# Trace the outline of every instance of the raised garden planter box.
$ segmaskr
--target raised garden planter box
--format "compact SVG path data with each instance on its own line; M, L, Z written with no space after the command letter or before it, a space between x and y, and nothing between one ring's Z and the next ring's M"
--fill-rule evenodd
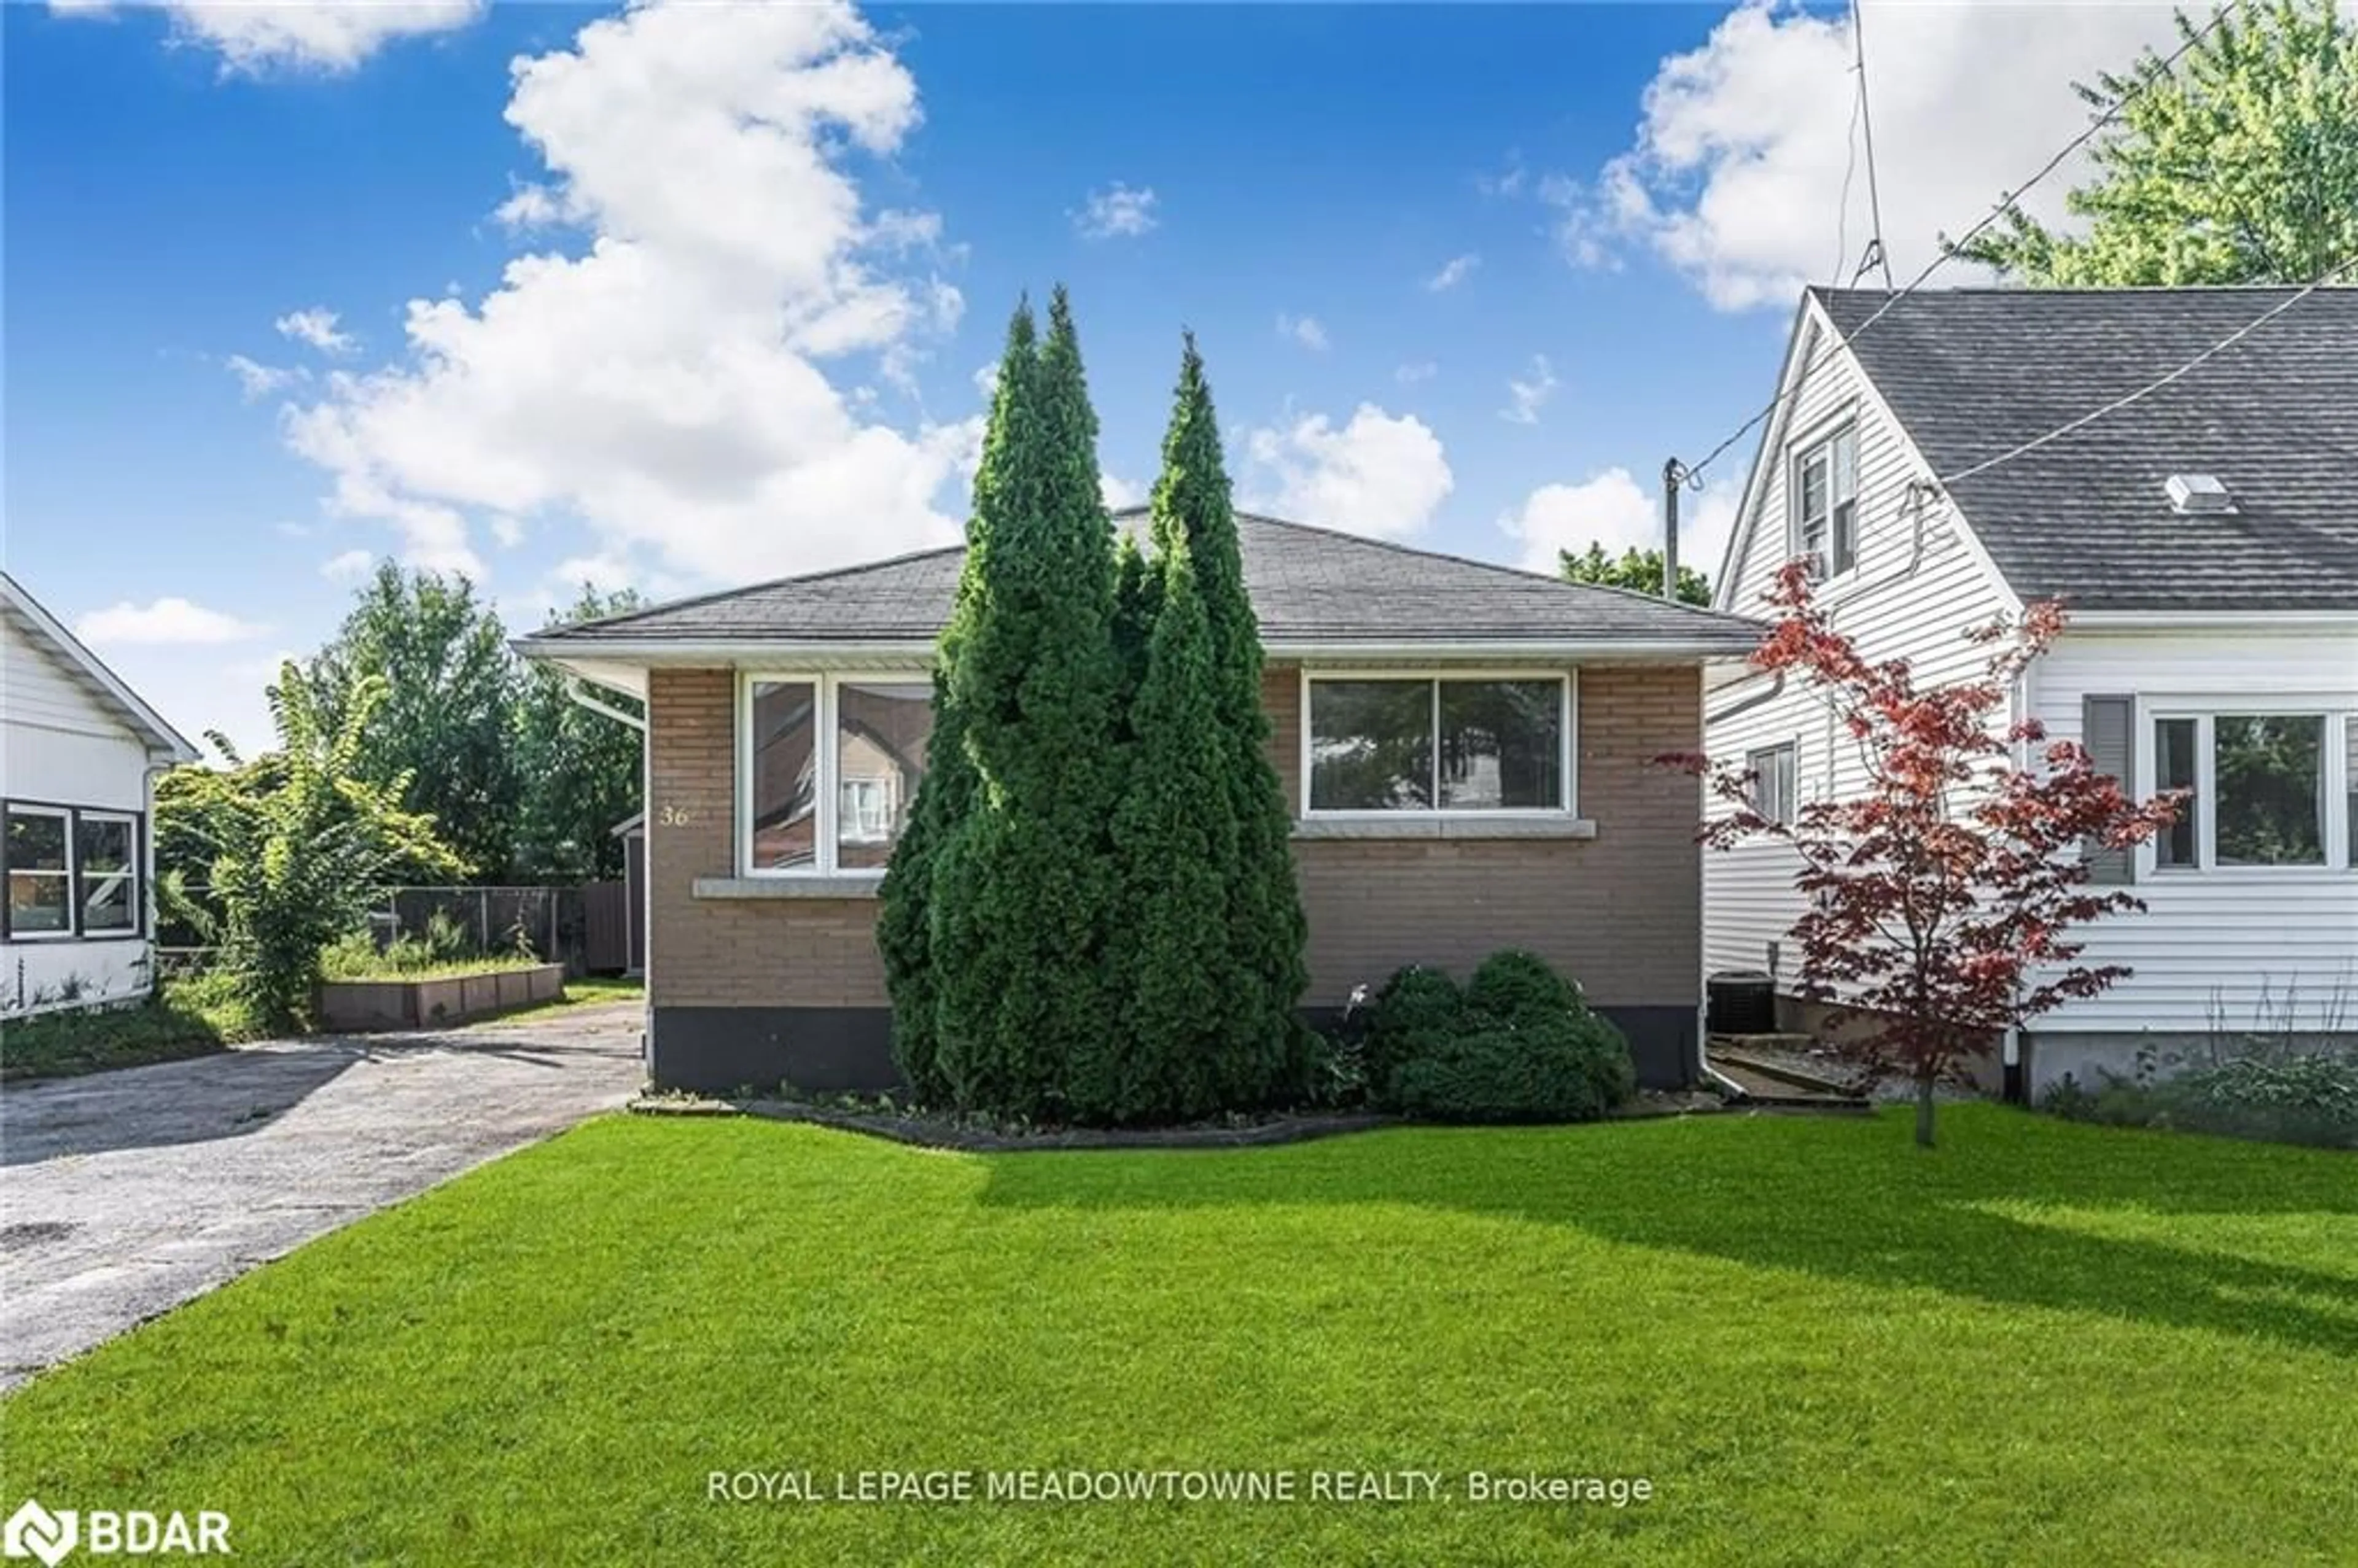
M318 1009L320 1026L332 1033L438 1027L525 1005L554 1000L561 993L565 969L559 963L443 978L328 981L319 987Z

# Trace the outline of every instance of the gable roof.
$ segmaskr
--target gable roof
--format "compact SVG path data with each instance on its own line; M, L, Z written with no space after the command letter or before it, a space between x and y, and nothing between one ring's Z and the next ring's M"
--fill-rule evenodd
M2170 384L2059 439L1950 485L1951 496L2010 588L2024 599L2063 596L2077 609L2132 611L2358 610L2358 287L2318 289ZM1937 477L1958 473L2150 385L2299 294L2288 287L2105 289L1973 288L1919 292L1901 298L1866 332L1859 330L1891 299L1882 291L1810 290ZM2237 503L2233 514L2179 514L2163 489L2171 474L2210 474L2223 481Z
M1682 657L1743 656L1758 645L1763 628L1756 622L1622 589L1591 586L1277 519L1238 514L1247 586L1265 644L1273 649L1425 648L1433 651L1585 649ZM782 579L536 634L519 643L529 654L627 660L630 654L685 646L725 653L735 645L904 644L928 647L951 611L964 546L950 546L863 566ZM1116 512L1117 525L1137 527L1144 508Z
M156 761L183 763L198 760L198 751L77 639L11 576L0 571L0 613L38 645L45 645L67 678L138 737Z

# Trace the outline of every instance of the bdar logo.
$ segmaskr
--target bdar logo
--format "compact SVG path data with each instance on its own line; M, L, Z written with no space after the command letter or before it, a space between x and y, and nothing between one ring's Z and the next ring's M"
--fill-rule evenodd
M53 1513L30 1498L5 1522L4 1534L0 1534L0 1549L9 1558L37 1557L49 1568L53 1568L71 1552L77 1543L77 1517L71 1509Z

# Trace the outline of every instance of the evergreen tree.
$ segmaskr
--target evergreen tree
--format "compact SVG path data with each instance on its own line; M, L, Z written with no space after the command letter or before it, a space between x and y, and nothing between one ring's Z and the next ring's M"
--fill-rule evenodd
M1257 623L1246 589L1240 545L1215 408L1192 333L1187 337L1153 504L1152 532L1165 603L1184 576L1202 605L1210 686L1209 719L1220 787L1203 809L1220 811L1228 822L1212 838L1227 856L1221 875L1226 899L1212 1081L1218 1103L1226 1108L1264 1103L1291 1086L1306 1063L1307 1037L1294 1011L1307 982L1303 953L1306 933L1290 849L1292 816L1268 751L1270 727L1261 695L1262 656Z
M879 943L892 1013L893 1050L902 1075L921 1101L936 1103L953 1097L939 1065L939 966L948 951L948 938L937 947L934 933L942 917L934 893L940 883L943 850L972 808L977 784L954 676L982 607L992 522L1033 503L1028 453L1015 438L1029 416L1037 351L1035 325L1028 302L1022 302L1011 321L973 491L961 579L952 614L938 641L933 681L933 723L926 762L903 834L895 846L880 890Z
M1131 719L1128 784L1113 821L1113 849L1120 887L1120 911L1109 934L1109 969L1123 996L1120 1033L1101 1039L1075 1061L1070 1087L1076 1110L1090 1120L1166 1123L1200 1118L1224 1107L1225 1061L1239 1045L1237 1026L1260 1011L1266 996L1231 946L1229 881L1238 870L1238 834L1227 781L1232 761L1219 725L1216 651L1185 531L1174 527L1155 561L1162 589Z
M1115 560L1096 460L1097 429L1067 298L1061 287L1051 300L1049 332L1033 368L1001 389L991 434L1005 471L989 490L978 483L975 524L982 547L970 557L971 613L963 618L946 678L976 773L974 798L939 849L929 938L936 1005L936 1068L956 1104L1038 1119L1070 1114L1065 1087L1076 1056L1098 1048L1116 1027L1103 958L1104 935L1113 907L1109 828L1120 783L1113 752Z

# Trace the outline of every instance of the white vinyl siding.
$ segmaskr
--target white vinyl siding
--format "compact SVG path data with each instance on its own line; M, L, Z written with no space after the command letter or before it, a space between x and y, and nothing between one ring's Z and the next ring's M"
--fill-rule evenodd
M2221 867L2186 871L2158 868L2150 845L2139 853L2135 894L2147 905L2143 914L2114 917L2093 927L2083 962L2127 964L2135 973L2099 997L2071 1003L2037 1024L2040 1033L2086 1032L2208 1033L2215 1023L2236 1030L2281 1015L2288 998L2299 1023L2313 1030L2338 994L2344 998L2342 1028L2358 1027L2358 874L2339 865ZM2160 786L2153 740L2155 720L2167 714L2253 712L2342 714L2358 710L2358 633L2306 629L2297 632L2068 633L2034 670L2034 709L2054 738L2080 740L2083 697L2135 694L2138 730L2136 790L2147 794ZM2334 837L2346 846L2352 826L2345 795Z
M1945 502L1909 502L1908 481L1929 477L1845 350L1826 353L1790 403L1782 427L1772 428L1741 554L1732 564L1724 610L1767 619L1773 614L1762 600L1789 556L1787 491L1793 468L1785 457L1846 425L1855 432L1857 473L1856 558L1853 570L1824 585L1820 597L1837 629L1852 636L1869 660L1909 654L1920 684L1946 684L1980 675L1989 652L1965 642L1963 632L2017 607ZM1716 722L1709 717L1771 689L1770 678L1750 672L1706 691L1706 750L1714 759L1740 764L1752 751L1795 741L1797 804L1863 788L1866 773L1856 749L1797 674L1778 696ZM1781 942L1779 977L1790 979L1798 959L1787 933L1803 903L1791 883L1799 863L1790 849L1771 843L1704 853L1706 969L1764 969L1769 943ZM1816 348L1806 341L1796 350L1795 362L1805 367ZM1923 546L1918 553L1916 513L1921 508Z

